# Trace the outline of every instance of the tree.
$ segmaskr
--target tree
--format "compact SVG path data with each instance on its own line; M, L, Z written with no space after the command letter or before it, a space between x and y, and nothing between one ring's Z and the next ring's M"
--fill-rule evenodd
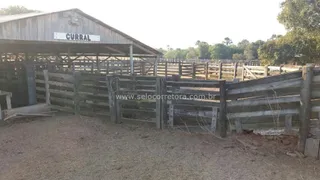
M199 59L210 59L210 55L211 57L209 50L210 45L206 42L203 42L198 40L196 43L196 45L198 49L199 55Z
M224 39L223 43L228 46L232 44L233 43L231 39L228 37L224 38Z
M231 59L232 57L232 55L230 47L229 47L224 44L216 44L212 46L211 45L210 51L212 60L213 59Z
M1 8L0 11L0 15L12 15L19 14L28 13L35 12L39 12L41 11L28 9L26 7L22 6L14 5L16 6L10 6L6 8Z
M279 22L283 24L288 30L293 30L304 29L313 31L314 30L319 30L320 26L320 1L318 0L285 0L281 5L282 10L278 17Z
M196 59L200 56L199 55L196 49L192 47L191 46L188 50L186 57L186 59Z
M247 39L242 40L241 42L239 42L237 46L239 46L237 47L243 50L248 46L251 44L250 43Z
M288 31L286 35L282 36L278 36L274 37L267 42L259 51L259 57L265 62L270 64L274 64L285 63L292 61L297 62L303 64L310 62L314 62L320 58L320 35L319 31L320 27L320 0L285 0L281 6L282 10L278 17L279 22L283 24Z
M232 55L232 59L235 60L245 60L246 58L244 54L236 53Z

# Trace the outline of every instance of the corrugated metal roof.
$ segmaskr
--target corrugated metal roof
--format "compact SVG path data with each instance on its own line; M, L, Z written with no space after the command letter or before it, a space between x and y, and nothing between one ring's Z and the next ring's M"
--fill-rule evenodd
M152 52L157 54L161 55L163 54L159 51L147 45L120 31L114 28L95 18L85 13L79 9L76 8L72 9L64 10L52 12L41 12L29 13L13 15L4 16L0 16L0 24L3 23L29 18L46 15L49 14L62 12L71 11L75 11L80 14L90 19L103 26L112 30L129 39L139 45L147 49Z

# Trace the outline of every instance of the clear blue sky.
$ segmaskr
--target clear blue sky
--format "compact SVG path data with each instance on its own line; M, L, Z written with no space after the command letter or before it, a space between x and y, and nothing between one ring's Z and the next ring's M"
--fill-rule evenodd
M72 0L56 0L52 1L28 0L10 0L1 2L0 7L6 7L10 5L22 5L28 8L46 11L50 11L63 10L71 8L78 8L129 35L155 48L166 48L167 44L174 48L186 48L194 45L197 40L205 41L211 44L223 41L224 37L229 37L236 43L244 39L251 41L255 41L259 39L265 40L271 37L272 34L284 34L285 30L283 26L277 22L277 16L280 11L280 3L284 0L92 0L88 1Z

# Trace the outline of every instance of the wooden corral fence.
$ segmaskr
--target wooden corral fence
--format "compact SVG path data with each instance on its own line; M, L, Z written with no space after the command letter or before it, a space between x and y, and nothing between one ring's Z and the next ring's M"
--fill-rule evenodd
M45 70L36 72L37 94L38 100L52 105L52 108L73 113L92 116L101 116L111 120L116 123L123 122L142 122L155 124L156 128L184 128L190 130L194 128L200 128L207 131L218 133L221 137L225 137L228 131L235 131L239 133L244 130L269 129L284 129L286 133L292 133L294 129L300 129L300 150L304 151L305 143L310 134L319 135L313 120L319 120L320 104L320 70L305 66L302 71L291 72L284 74L241 82L237 81L211 80L183 79L179 76L175 75L167 78L158 76L107 75L101 73L91 74L84 72L49 72Z
M228 80L239 79L242 81L261 78L291 72L302 70L302 66L285 67L285 66L250 66L245 63L240 62L232 63L201 62L191 62L193 63L182 61L161 61L156 64L152 61L143 61L134 61L134 75L143 75L154 76L169 77L173 75L179 75L183 79L193 79L212 80L223 79ZM63 63L56 67L63 69L68 69L74 71L81 71L91 73L113 74L124 75L131 75L130 65L130 61L126 60L109 60L96 62L96 60L76 60L71 63L73 64Z

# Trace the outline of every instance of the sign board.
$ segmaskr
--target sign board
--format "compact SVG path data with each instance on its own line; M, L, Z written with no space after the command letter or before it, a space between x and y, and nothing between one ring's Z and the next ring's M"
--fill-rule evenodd
M100 36L98 35L94 35L79 33L68 33L58 32L54 32L54 39L58 40L62 40L77 41L88 41L86 42L95 41L100 41Z

